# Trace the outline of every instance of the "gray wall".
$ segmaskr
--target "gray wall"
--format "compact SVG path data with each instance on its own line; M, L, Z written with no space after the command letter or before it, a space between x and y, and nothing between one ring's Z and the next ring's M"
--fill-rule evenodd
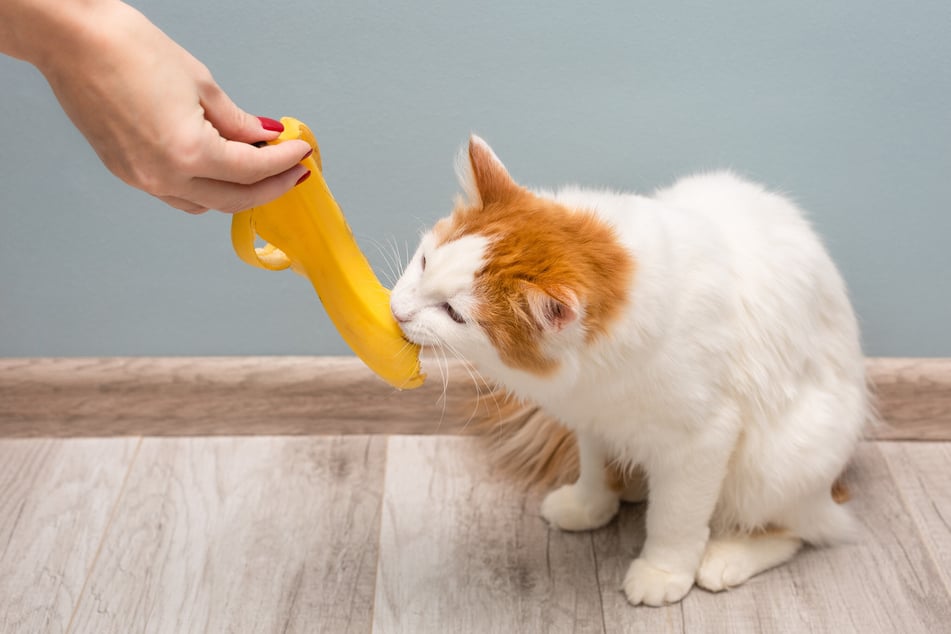
M570 182L647 190L693 170L729 166L794 195L810 212L848 280L863 326L866 348L873 355L951 356L951 300L951 4L945 0L909 3L812 1L775 5L754 0L726 3L604 3L550 2L533 4L485 1L464 8L457 3L256 2L228 0L141 0L134 4L211 68L220 84L247 110L268 116L295 115L312 125L321 144L326 176L371 261L386 279L386 253L413 247L420 229L447 212L456 188L451 165L455 151L473 129L488 138L518 180L538 187ZM189 217L124 186L105 170L59 109L39 73L21 62L0 58L0 121L4 150L0 157L0 356L271 354L347 353L305 280L288 273L267 273L242 264L231 252L226 216Z

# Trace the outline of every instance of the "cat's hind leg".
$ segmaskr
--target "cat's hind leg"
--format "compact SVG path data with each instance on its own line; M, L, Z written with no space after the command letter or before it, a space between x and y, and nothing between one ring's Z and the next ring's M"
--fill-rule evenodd
M605 470L606 460L606 453L600 441L588 434L576 433L579 454L580 472L578 480L573 484L563 486L549 493L543 501L540 514L550 523L563 530L572 531L591 530L605 525L615 516L619 508L620 493L612 487L612 482Z
M751 534L725 535L712 538L708 543L696 577L697 584L711 591L720 591L740 584L757 574L779 565L792 558L804 543L822 545L851 541L856 537L856 525L851 513L834 499L829 487L823 486L818 491L804 496L797 502L791 504L776 520L776 525L785 527L781 529L769 529Z
M854 518L846 506L835 501L829 487L824 487L813 495L805 497L797 504L790 506L781 521L782 525L788 527L790 531L806 542L815 545L828 545L856 541L858 534L858 528Z
M753 576L783 563L792 558L802 545L802 540L786 530L768 531L746 535L731 535L711 538L708 542L696 576L697 584L705 589L716 592L740 585Z

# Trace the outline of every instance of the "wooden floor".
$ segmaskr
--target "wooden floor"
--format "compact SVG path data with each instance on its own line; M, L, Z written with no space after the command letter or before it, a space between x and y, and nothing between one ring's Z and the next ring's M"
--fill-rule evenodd
M30 439L0 439L0 629L1 633L374 632L424 633L515 632L951 632L951 443L873 442L863 444L847 477L865 532L859 544L802 552L792 563L757 577L739 589L717 595L696 589L680 604L665 608L632 608L619 590L624 571L644 540L643 505L628 505L610 526L592 533L568 534L549 529L538 515L539 497L495 480L482 463L474 440L460 436L353 436Z

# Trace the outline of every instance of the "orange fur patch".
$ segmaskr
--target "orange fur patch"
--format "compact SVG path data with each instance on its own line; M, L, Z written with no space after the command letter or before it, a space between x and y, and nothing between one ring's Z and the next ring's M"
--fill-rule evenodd
M606 333L624 305L635 267L634 258L619 242L612 228L589 211L570 209L534 194L517 185L485 146L470 143L470 160L482 204L457 208L450 218L437 224L434 233L440 245L467 235L482 235L490 240L484 268L476 275L475 290L480 303L476 316L506 365L543 375L553 372L557 363L544 354L541 346L545 329L538 316L540 303L549 302L552 306L573 309L577 303L583 312L582 322L589 342Z
M831 490L831 496L834 502L838 504L842 504L846 502L851 498L850 493L846 485L838 478L833 484Z

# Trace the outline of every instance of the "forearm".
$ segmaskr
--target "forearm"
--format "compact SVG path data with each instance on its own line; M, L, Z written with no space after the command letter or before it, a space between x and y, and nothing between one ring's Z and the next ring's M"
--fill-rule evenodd
M0 52L29 62L44 72L57 60L69 59L71 51L78 51L106 27L114 13L130 8L117 0L0 0Z
M207 68L132 7L118 0L0 0L0 52L25 60L40 69L66 113L89 142L108 169L125 182L160 198L171 206L196 214L211 208L235 212L274 199L298 182L307 170L299 161L311 148L305 141L297 140L257 149L251 144L276 139L279 131L240 109L216 83Z

